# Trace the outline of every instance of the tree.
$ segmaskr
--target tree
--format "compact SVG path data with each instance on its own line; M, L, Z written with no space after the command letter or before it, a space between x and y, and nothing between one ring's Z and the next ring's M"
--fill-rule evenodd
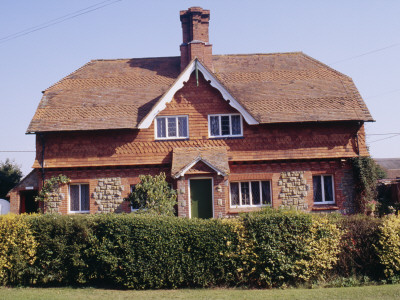
M138 213L142 213L156 215L164 215L173 216L175 211L174 207L176 204L176 192L172 189L171 189L166 181L166 177L165 172L155 176L147 175L139 175L141 182L135 185L134 189L125 200L130 202L132 207L138 209Z
M22 177L22 172L19 166L14 162L9 160L8 158L5 162L0 162L0 198L5 198L8 192L17 185L20 181Z

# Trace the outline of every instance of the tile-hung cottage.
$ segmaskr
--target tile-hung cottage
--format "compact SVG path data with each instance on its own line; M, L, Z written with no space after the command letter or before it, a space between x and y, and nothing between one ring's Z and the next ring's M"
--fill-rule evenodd
M213 55L208 33L210 12L197 6L180 12L183 35L179 56L146 58L93 60L44 91L41 101L27 131L37 136L35 169L22 184L10 192L12 211L19 214L32 206L32 194L41 187L42 180L60 174L68 175L72 182L60 190L60 194L45 205L45 210L62 213L130 212L130 206L122 200L139 180L139 175L166 173L169 181L178 192L177 215L182 217L219 218L259 209L264 206L289 207L310 211L338 211L349 214L354 210L353 199L352 171L348 159L360 155L369 155L365 143L364 122L373 120L351 78L300 52L291 53L223 55Z

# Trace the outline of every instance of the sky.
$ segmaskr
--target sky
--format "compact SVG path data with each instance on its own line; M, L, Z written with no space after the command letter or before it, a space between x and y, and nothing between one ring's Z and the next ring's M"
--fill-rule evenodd
M372 158L400 158L400 1L396 0L282 0L278 1L258 0L195 0L140 0L0 0L0 162L10 159L20 166L25 175L29 173L35 157L35 136L24 134L41 98L42 91L93 59L135 58L144 57L179 56L179 46L182 40L179 12L193 6L199 6L210 10L210 41L213 45L213 54L237 54L291 52L301 51L352 78L376 122L366 124L367 142Z

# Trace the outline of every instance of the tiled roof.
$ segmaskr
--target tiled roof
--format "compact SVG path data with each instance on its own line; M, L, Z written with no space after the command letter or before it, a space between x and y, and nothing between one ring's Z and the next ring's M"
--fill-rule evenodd
M373 120L354 84L350 78L313 59L302 53L278 53L280 54L213 55L214 75L237 101L260 123L301 122L351 120L371 121ZM27 131L31 132L136 128L142 119L146 116L157 101L171 86L180 75L180 57L163 57L157 58L122 59L114 60L93 60L46 90Z
M227 151L226 147L195 147L193 148L188 147L184 148L174 148L173 151L171 174L174 177L184 174L185 169L188 168L193 167L197 162L201 161L208 165L212 171L219 171L225 174L229 174L229 167L228 160Z
M380 165L385 170L387 174L386 178L400 178L400 158L378 158L374 160L376 161L376 163Z

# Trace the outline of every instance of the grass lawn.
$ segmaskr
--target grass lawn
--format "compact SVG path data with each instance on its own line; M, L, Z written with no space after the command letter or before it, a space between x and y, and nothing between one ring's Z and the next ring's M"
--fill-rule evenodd
M308 289L264 290L223 289L193 289L171 290L150 290L144 291L122 290L110 290L90 288L0 288L0 300L7 300L30 299L55 299L53 300L66 299L70 300L77 299L82 299L86 300L95 299L110 299L114 300L125 299L228 299L232 300L237 299L320 299L391 299L400 299L400 284L392 285L371 286L361 287Z

